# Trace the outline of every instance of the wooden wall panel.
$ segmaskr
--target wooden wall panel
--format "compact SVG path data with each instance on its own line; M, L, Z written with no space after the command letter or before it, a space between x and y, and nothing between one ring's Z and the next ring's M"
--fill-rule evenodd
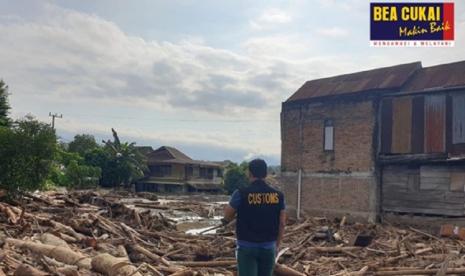
M424 153L424 96L419 96L412 99L412 137L411 141L412 153Z
M463 187L465 180L459 174L465 174L465 168L452 169L447 166L423 166L419 167L399 166L388 166L383 168L382 177L382 208L384 212L392 212L411 213L440 215L461 216L465 215L464 203L465 201L465 193L459 189ZM453 180L455 183L455 191L449 188L449 184L453 174ZM414 184L410 189L410 182ZM417 188L419 183L420 189Z
M445 112L446 100L445 95L434 95L430 96L425 96L425 153L440 153L445 151Z
M421 166L420 171L420 190L442 190L447 191L450 189L451 175L450 169L448 167L430 166Z
M452 114L452 106L453 106L452 102L452 98L450 95L446 95L446 108L445 113L446 111L445 117L446 115L445 132L445 150L448 154L453 152L452 133L452 119L453 121Z
M455 144L465 143L465 94L459 95L452 95L452 143Z
M381 112L381 153L390 153L391 151L392 137L392 99L385 99L382 101Z
M462 192L464 192L465 190L465 172L461 171L452 171L450 177L451 178L450 189L451 191Z
M393 99L392 106L392 144L391 153L411 153L411 144L412 122L412 97L401 97Z

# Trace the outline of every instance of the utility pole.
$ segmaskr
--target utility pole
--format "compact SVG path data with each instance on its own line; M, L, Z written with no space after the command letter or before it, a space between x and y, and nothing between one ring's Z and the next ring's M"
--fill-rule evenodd
M49 117L52 117L52 125L51 123L52 129L55 129L55 118L63 118L63 115L62 114L58 115L57 113L51 114L53 113L49 112Z

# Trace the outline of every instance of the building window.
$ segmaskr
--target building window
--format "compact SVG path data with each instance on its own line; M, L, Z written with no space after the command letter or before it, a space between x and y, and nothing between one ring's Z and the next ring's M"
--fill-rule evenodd
M219 177L223 177L223 173L222 169L217 169L217 176Z
M187 168L186 166L186 176L188 177L192 177L193 175L193 168L192 166L188 166Z
M334 131L333 120L329 119L326 119L324 122L324 150L327 151L333 151L334 149Z
M207 178L209 179L213 179L213 168L208 168L207 174Z
M159 165L154 167L154 176L158 177L162 177L171 176L171 165Z
M200 168L199 170L199 174L200 178L207 178L207 169L205 168Z

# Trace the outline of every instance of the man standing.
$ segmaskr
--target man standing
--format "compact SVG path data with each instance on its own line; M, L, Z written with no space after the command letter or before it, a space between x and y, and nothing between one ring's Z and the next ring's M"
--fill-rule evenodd
M255 159L250 162L248 167L250 184L245 188L237 190L233 193L229 203L225 208L223 224L233 220L235 215L237 215L236 227L238 272L239 276L271 276L273 272L275 255L283 236L286 218L285 211L284 197L281 192L269 186L264 180L267 174L267 165L263 159Z

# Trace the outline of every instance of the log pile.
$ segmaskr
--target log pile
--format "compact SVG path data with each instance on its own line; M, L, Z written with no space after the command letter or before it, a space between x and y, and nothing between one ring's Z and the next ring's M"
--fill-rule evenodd
M128 276L149 275L235 275L235 242L233 225L220 230L216 234L193 235L177 230L175 221L165 216L163 212L193 212L202 218L220 214L222 209L204 202L190 201L161 202L152 196L148 199L129 194L102 194L94 192L73 192L32 195L24 197L21 202L0 202L0 275L124 275ZM464 241L446 238L440 238L421 230L409 227L395 227L390 225L346 223L344 219L338 221L313 217L287 226L286 232L278 257L275 275L465 275L465 260L463 256Z

